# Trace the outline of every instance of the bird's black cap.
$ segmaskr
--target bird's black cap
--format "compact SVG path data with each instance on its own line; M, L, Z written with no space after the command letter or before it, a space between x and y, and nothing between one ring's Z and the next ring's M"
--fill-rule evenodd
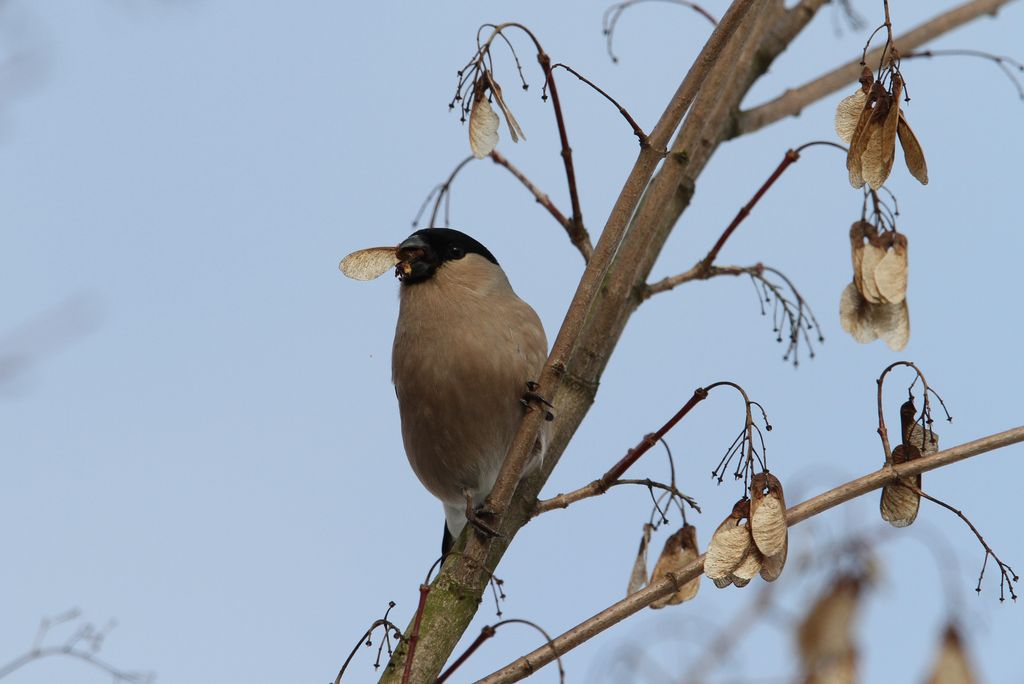
M415 232L399 245L398 249L400 257L403 253L416 255L400 264L397 273L404 284L412 284L429 279L444 262L458 260L469 254L476 254L497 265L497 260L487 248L470 236L457 230L445 228L427 228Z

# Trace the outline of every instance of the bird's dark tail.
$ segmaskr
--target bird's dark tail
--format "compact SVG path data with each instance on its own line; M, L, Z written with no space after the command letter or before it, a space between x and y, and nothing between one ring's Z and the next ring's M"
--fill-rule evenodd
M454 545L455 539L450 532L445 522L444 526L442 542L442 556L447 556L453 545Z

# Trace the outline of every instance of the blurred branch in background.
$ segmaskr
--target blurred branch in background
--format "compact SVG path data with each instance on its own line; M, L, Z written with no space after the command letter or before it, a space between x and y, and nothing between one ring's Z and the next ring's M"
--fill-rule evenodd
M104 672L116 682L124 682L128 684L150 684L156 679L153 672L140 672L125 670L113 665L99 657L104 642L117 623L111 619L101 628L83 619L81 611L76 608L60 614L42 619L31 647L23 654L0 666L0 680L30 664L44 659L62 657L77 660L87 667ZM61 641L57 632L71 630Z

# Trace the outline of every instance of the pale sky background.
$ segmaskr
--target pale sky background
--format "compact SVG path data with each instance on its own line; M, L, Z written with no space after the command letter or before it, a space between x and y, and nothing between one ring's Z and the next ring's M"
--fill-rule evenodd
M395 600L394 618L403 628L415 609L418 584L439 550L442 510L411 474L402 451L389 365L398 286L391 278L360 284L338 273L337 260L352 250L401 240L425 193L468 153L466 130L447 109L457 69L472 55L476 26L516 19L532 27L554 59L572 64L614 94L649 130L709 31L705 20L675 6L647 3L623 16L617 41L621 64L610 64L599 28L604 2L390 3L97 0L0 1L0 420L0 665L28 649L40 618L77 606L95 623L118 620L101 653L122 668L155 671L158 682L329 682L363 629ZM786 364L748 283L724 278L660 296L641 307L611 361L592 410L544 492L548 496L589 482L677 409L695 387L725 378L740 382L770 413L769 458L792 503L881 465L874 405L875 376L894 359L918 361L957 419L938 426L945 447L1021 424L1020 175L1024 105L995 65L967 58L904 63L913 100L906 112L926 151L932 183L922 188L899 161L889 185L900 199L900 229L910 238L912 339L903 354L855 342L838 327L838 298L850 275L847 227L860 215L860 193L849 188L841 153L813 148L780 180L722 252L721 263L765 262L786 271L814 307L828 342L796 370ZM893 533L880 551L881 577L861 621L864 682L920 682L947 613L955 612L986 682L1024 682L1022 607L1000 602L992 563L979 598L973 590L983 553L966 526L926 501L913 528ZM648 503L645 490L620 491L531 522L497 571L506 582L505 616L533 619L555 635L622 597ZM583 265L559 228L511 177L487 161L469 165L455 184L451 221L493 250L520 295L535 306L553 340ZM700 257L792 145L831 138L836 93L802 114L719 149L655 270L655 278L683 270ZM620 661L631 651L676 674L761 586L719 592L706 580L696 601L658 612L646 611L567 656L568 682L627 681ZM614 109L569 76L559 75L586 221L595 238L635 156L637 142ZM1016 446L924 476L924 488L965 510L1004 559L1024 570L1019 501L1024 449ZM684 490L701 500L705 513L693 517L703 545L740 493L737 485L714 487L708 475L741 424L740 400L723 392L704 404L670 435ZM499 148L569 212L550 107L539 100L541 78L523 39L518 41L531 90L515 89L511 61L499 57L499 78L529 140ZM790 572L778 583L786 606L750 631L716 681L776 680L792 672L789 627L821 583ZM866 32L851 32L830 6L750 94L754 104L859 54ZM849 532L882 533L877 493L791 531L791 556ZM981 48L1021 58L1024 7L1015 2L995 21L984 19L936 41L935 47ZM530 630L509 626L472 658L457 680L485 674L540 643ZM108 681L77 663L54 659L21 669L10 682ZM951 2L893 3L893 19L902 31ZM665 478L664 457L654 452L630 474ZM372 681L372 652L362 651L347 682ZM910 376L900 373L887 396L891 422ZM875 24L882 3L857 0L854 5ZM486 602L468 635L496 619ZM645 669L636 681L673 681ZM707 9L721 16L725 0L707 0Z

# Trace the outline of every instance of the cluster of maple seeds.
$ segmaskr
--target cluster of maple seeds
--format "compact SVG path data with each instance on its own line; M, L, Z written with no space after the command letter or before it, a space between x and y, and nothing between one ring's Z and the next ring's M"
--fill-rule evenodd
M730 585L744 587L759 573L765 581L773 581L780 576L788 554L788 528L786 522L786 509L782 485L775 476L767 472L760 472L751 477L750 498L742 499L734 505L732 512L718 527L709 544L704 567L705 574L721 589Z
M469 114L469 138L471 150L475 158L481 159L489 155L495 148L499 140L498 130L500 125L500 119L490 104L493 97L505 118L512 141L517 143L520 138L525 140L526 136L505 102L500 85L495 80L490 71L481 63L477 65L479 72L473 86L473 100Z
M876 81L869 67L864 66L858 90L838 103L835 119L836 133L848 144L847 167L851 185L857 189L867 184L877 191L892 172L895 156L895 146L897 137L903 149L905 161L912 175L924 185L928 182L927 167L922 148L900 108L900 99L904 90L904 84L898 69L895 48L891 48L890 65L887 71L889 87L883 86L883 78Z
M843 328L859 342L866 343L881 338L894 351L902 350L910 337L909 312L906 300L908 276L908 242L906 236L894 230L881 230L862 219L852 225L850 232L853 279L843 292L840 302L840 321Z
M892 449L892 463L896 465L914 460L938 451L938 436L929 426L924 427L916 421L916 408L911 398L900 407L902 443ZM880 502L881 517L895 527L906 527L912 524L916 518L920 505L922 476L917 474L910 485L900 482L883 486Z

